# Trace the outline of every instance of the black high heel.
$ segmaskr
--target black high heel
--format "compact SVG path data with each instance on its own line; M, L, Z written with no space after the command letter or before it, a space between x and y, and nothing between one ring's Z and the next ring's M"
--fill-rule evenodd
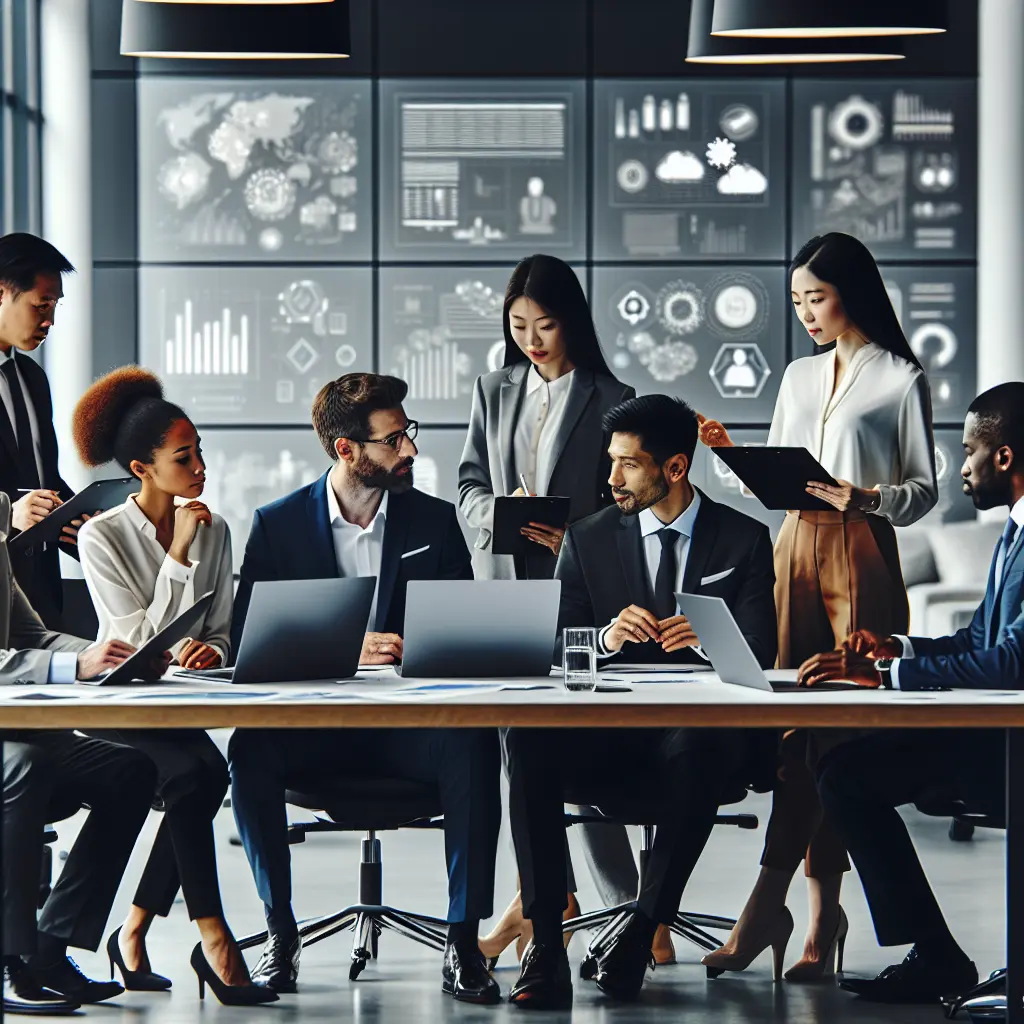
M205 998L205 985L209 985L214 994L223 1005L248 1006L278 1001L278 994L265 986L256 984L237 986L225 984L210 965L203 952L200 942L193 949L190 959L190 963L198 978L200 999Z
M119 926L107 939L106 950L110 966L110 979L114 979L115 964L122 976L124 988L128 990L139 991L164 991L169 989L172 984L171 980L158 974L148 971L131 971L127 969L119 945L119 936L121 928Z

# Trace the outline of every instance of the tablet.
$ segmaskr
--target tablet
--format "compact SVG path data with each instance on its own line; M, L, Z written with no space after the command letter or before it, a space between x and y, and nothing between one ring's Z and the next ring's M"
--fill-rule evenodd
M568 519L570 501L569 497L546 496L503 497L495 497L491 550L493 554L516 555L532 554L546 549L525 537L520 531L532 521L555 527L565 527Z
M93 679L78 681L90 685L127 685L139 679L135 673L153 658L157 657L188 636L201 624L214 598L214 590L203 595L191 606L180 614L123 662L108 672Z
M717 447L711 450L742 482L758 499L765 508L772 510L825 510L834 511L834 507L806 492L807 482L812 481L836 485L836 481L804 447L735 446L731 447Z
M94 482L56 508L45 518L9 541L8 546L10 551L17 552L38 543L58 542L64 526L84 513L90 515L99 511L105 511L124 502L130 494L137 492L142 483L134 476L110 479Z

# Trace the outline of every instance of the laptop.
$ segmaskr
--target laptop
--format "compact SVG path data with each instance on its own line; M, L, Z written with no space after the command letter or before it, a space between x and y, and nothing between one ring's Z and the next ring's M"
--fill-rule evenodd
M180 641L191 635L202 622L214 598L214 591L209 591L202 596L120 664L97 677L79 682L91 685L126 685L136 681L153 681L142 677L144 670L153 661Z
M686 616L722 682L770 692L796 692L807 693L813 691L859 689L856 683L845 681L831 681L817 684L812 688L798 686L796 669L765 671L761 667L725 601L718 597L678 593L676 598L680 612Z
M205 670L182 670L177 674L203 679L245 684L345 679L355 676L377 581L376 576L303 580L257 581L254 585L233 668Z
M556 637L561 580L469 580L413 581L407 584L403 661L399 669L402 678L548 676L551 670Z

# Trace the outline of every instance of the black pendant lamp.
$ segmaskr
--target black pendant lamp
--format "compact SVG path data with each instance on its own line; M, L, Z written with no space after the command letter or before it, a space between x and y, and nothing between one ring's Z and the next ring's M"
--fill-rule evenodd
M729 65L825 63L898 60L905 56L901 40L891 39L880 42L864 40L828 39L818 40L796 39L769 39L729 38L712 35L711 30L716 0L692 0L686 61L690 63Z
M711 33L717 36L771 39L897 36L932 34L946 31L948 27L948 9L944 0L715 0Z
M140 57L238 59L345 58L351 53L348 0L274 0L200 2L196 0L122 0L121 55Z

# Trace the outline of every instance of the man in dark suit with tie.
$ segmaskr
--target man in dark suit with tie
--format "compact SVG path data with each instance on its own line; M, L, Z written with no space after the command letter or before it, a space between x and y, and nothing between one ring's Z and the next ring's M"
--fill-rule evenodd
M51 243L28 233L13 233L0 237L0 446L0 489L9 496L12 506L12 537L43 520L53 509L74 494L60 475L49 384L42 366L25 355L40 348L54 322L56 307L63 295L61 277L75 268ZM57 544L40 544L10 554L15 577L38 614L50 628L58 628L62 604L61 579ZM63 531L62 541L76 544L78 519Z
M777 649L772 548L767 527L701 494L688 480L698 433L697 415L683 401L653 394L630 400L610 410L604 419L612 465L610 482L616 505L571 525L566 534L555 575L563 582L559 626L599 626L598 654L632 661L701 662L697 639L685 617L677 614L677 591L721 597L727 603L762 666L773 665ZM572 1000L569 964L561 942L562 912L566 904L566 870L563 856L563 801L572 793L574 802L598 803L600 789L589 795L586 788L626 784L637 792L661 791L664 806L633 917L610 950L600 960L595 981L611 997L629 999L639 993L649 961L655 928L674 919L683 889L711 832L719 804L727 793L762 773L765 756L770 774L774 741L741 729L509 729L504 736L510 783L510 817L521 877L524 915L532 920L535 938L523 957L520 979L509 998L523 1007L565 1008Z
M937 790L964 801L972 811L1001 817L1005 808L1005 744L989 730L919 730L885 730L844 744L826 756L819 767L819 785L823 806L844 839L862 881L880 945L914 945L906 959L872 979L845 979L840 985L866 999L887 1002L935 1002L940 996L966 991L978 982L977 968L953 939L925 875L897 806L914 802L924 793ZM969 625L948 638L882 637L863 631L853 634L840 650L812 658L800 669L803 680L810 684L830 678L852 678L868 686L889 686L907 691L939 688L1024 689L1024 388L1024 382L1008 382L982 393L969 407L964 430L963 488L979 510L1008 506L1011 511L992 559L985 596Z
M232 647L237 649L254 581L377 575L371 630L365 634L361 663L388 664L401 660L407 582L411 580L472 579L471 561L454 506L412 488L418 425L407 418L402 407L408 386L398 378L354 372L324 386L314 402L312 422L334 466L314 483L256 511L246 548L234 611ZM491 729L346 729L342 730L236 730L229 749L234 815L266 910L270 937L252 977L279 991L295 991L301 944L291 906L290 866L286 831L285 790L295 780L365 774L437 784L444 813L449 882L448 942L443 965L443 989L464 1002L495 1003L500 993L477 947L478 920L491 916L500 804L498 735ZM339 623L339 628L364 629L364 623Z

